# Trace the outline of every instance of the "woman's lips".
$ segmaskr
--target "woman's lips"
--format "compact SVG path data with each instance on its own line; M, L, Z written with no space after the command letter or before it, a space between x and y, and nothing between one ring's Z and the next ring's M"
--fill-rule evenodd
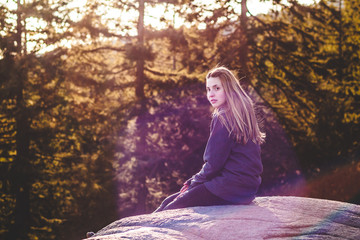
M217 100L213 99L209 101L213 104L217 102Z

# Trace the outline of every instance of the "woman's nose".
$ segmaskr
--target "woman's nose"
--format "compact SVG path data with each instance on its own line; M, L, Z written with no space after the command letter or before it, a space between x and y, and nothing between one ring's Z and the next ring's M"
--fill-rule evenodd
M214 96L214 91L210 90L208 93L209 98L210 97Z

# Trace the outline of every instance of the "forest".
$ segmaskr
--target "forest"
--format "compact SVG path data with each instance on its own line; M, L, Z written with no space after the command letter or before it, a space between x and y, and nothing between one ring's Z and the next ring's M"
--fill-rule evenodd
M266 141L262 146L263 176L258 196L289 195L327 199L360 204L360 0L322 0L303 5L295 0L272 0L274 7L266 13L254 14L249 10L247 0L90 0L84 1L52 0L1 0L0 8L0 238L13 240L38 239L84 239L87 231L97 231L113 221L124 217L152 212L166 196L179 190L184 181L200 170L203 163L202 157L208 136L212 109L206 98L205 81L206 72L216 66L225 66L237 72L243 86L255 102L261 128L266 134Z

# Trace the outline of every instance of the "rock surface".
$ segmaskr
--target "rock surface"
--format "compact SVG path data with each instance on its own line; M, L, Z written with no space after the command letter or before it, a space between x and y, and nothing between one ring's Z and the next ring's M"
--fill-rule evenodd
M130 217L118 220L100 230L88 240L129 239L144 240L157 239L161 240L174 239L208 240L271 239L324 239L328 240L337 239L352 239L360 240L360 206L352 204L334 201L299 197L257 197L251 205L221 206L197 207L173 210L150 214Z

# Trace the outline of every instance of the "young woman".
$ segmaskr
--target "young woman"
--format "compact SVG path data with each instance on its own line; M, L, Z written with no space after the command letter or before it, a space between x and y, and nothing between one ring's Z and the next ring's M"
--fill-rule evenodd
M206 83L207 97L209 101L214 108L213 117L210 128L210 134L204 154L204 164L201 170L191 178L185 182L183 187L180 191L166 198L155 212L164 210L196 206L222 205L235 204L248 204L254 199L261 181L260 175L263 169L260 154L260 145L264 140L264 135L259 129L254 110L252 101L241 86L238 80L232 72L224 67L219 67L210 71L206 77Z

